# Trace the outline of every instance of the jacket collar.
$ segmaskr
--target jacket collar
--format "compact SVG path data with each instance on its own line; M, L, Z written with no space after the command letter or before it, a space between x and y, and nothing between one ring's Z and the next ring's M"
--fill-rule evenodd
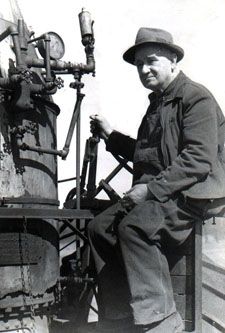
M180 71L178 75L176 77L162 93L157 93L153 92L149 94L149 98L151 103L157 100L157 101L161 101L168 102L173 100L177 98L182 98L182 94L181 87L186 80L187 78L185 74L181 71Z

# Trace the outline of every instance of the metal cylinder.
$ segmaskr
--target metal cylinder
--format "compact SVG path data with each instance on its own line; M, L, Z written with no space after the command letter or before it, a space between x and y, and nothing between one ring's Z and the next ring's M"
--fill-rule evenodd
M79 13L79 17L80 29L82 38L86 37L88 35L93 35L92 22L93 24L90 13L83 8L81 13Z
M11 322L9 312L23 318L48 313L50 306L55 303L57 296L57 282L59 277L58 224L56 220L39 218L27 219L25 213L24 218L10 218L10 211L14 208L35 209L43 210L49 208L58 210L57 175L57 156L29 151L22 151L17 146L16 135L21 132L25 143L32 145L56 148L56 120L59 110L55 104L37 97L33 101L33 109L22 112L14 112L9 102L0 103L0 205L8 208L9 218L0 220L0 279L1 283L0 294L0 326Z
M58 107L53 103L37 97L33 101L34 109L18 112L14 112L9 102L0 105L0 148L0 154L1 158L0 165L0 198L3 196L10 207L25 207L30 208L34 206L40 208L49 208L58 206L57 182L57 161L55 156L36 152L19 150L16 140L17 135L21 135L24 143L32 146L56 148L56 118L59 112Z

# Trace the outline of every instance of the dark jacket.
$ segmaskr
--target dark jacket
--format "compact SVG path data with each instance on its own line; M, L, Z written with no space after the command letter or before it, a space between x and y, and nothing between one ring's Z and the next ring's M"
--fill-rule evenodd
M182 192L186 196L194 198L218 198L225 197L225 160L224 149L225 127L225 119L219 106L212 94L203 86L192 81L181 72L162 94L158 96L159 102L158 108L160 115L160 122L162 130L161 139L161 150L164 167L156 176L145 171L138 179L134 179L134 184L139 183L144 183L148 184L148 188L159 201L164 202L178 192ZM120 133L115 131L110 136L106 144L106 149L114 154L118 154L134 162L134 170L135 166L134 156L138 141ZM151 93L151 97L154 97L155 93ZM149 159L149 168L152 162Z

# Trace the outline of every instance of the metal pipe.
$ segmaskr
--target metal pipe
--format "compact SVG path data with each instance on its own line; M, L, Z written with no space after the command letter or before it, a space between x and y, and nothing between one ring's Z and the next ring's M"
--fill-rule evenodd
M93 53L91 54L87 54L87 64L85 65L84 72L87 73L95 72L95 62L94 58Z
M45 153L49 154L56 155L63 157L64 157L65 153L65 152L61 150L57 150L48 148L44 148L36 146L31 146L23 142L21 136L20 136L16 138L17 146L20 149L24 151L28 150L40 153Z
M52 81L51 72L50 55L50 42L51 40L48 34L46 34L44 35L45 49L45 61L46 75L46 79L45 77L46 82L48 82Z
M70 232L62 236L60 236L60 241L61 241L69 237L74 236L74 232Z
M76 134L76 209L80 209L81 207L81 195L80 176L80 150L81 130L81 121L80 106L78 109L77 119ZM78 262L81 258L80 240L78 234L75 235L76 247L76 253L75 255ZM84 95L79 92L79 90L77 90L77 97L79 94L80 104L82 100ZM80 220L77 220L77 227L80 231Z
M119 155L113 154L114 158L121 164L122 164L123 167L132 174L133 174L133 169L127 164L128 160L121 158Z
M32 43L43 39L43 35L40 36L35 38L31 38L33 39L28 40L28 44L31 44Z
M62 222L76 234L85 242L88 242L88 238L80 232L78 228L73 226L71 223L66 220L62 220Z
M27 39L25 35L25 31L24 20L22 19L18 19L18 29L19 37L20 49L26 51L27 51L28 46L27 41Z
M28 67L45 68L45 64L44 59L34 58L28 55L26 58L26 63ZM59 69L57 70L64 69L71 69L72 67L72 63L59 60L50 60L51 69ZM75 64L73 65L77 65L79 64Z
M69 181L76 180L76 177L71 177L73 178L62 179L64 180L58 180L58 183L68 182Z
M72 72L77 70L87 74L94 71L95 67L95 62L92 55L89 56L88 54L87 59L87 64L77 63L68 62L60 60L50 60L50 65L52 70L66 70L71 71L67 74L71 74ZM44 59L32 58L31 56L27 56L25 60L26 63L28 67L44 68L45 66Z
M12 38L13 40L15 56L16 56L16 64L19 69L24 68L25 68L25 65L23 59L22 61L22 56L21 51L19 39L18 32L14 32L16 33L11 33Z
M19 37L19 33L17 29L14 25L10 25L1 35L0 33L0 42L6 38L7 38L10 34L13 40L14 51L15 53L17 66L21 67L20 68L25 66L25 65L22 59L21 51L21 47ZM21 28L21 25L20 26Z
M60 252L64 250L66 248L73 244L75 241L76 243L76 239L73 239L72 241L65 245L61 248L59 250Z
M119 164L107 177L104 181L106 182L104 183L109 183L118 173L123 167L123 165ZM96 190L95 195L99 194L102 189L103 191L103 187L101 183L101 181L100 183Z
M77 125L76 130L77 128L76 135L76 209L80 209L80 113L79 111L77 118Z
M75 126L78 121L80 110L82 100L85 95L79 92L77 94L77 100L75 105L73 114L71 120L68 132L65 143L63 149L63 150L65 153L63 158L64 160L67 156L68 155L71 142Z
M0 42L6 38L11 34L18 34L17 28L13 25L12 25L8 27L4 32L0 34Z
M45 153L55 155L57 155L61 157L65 160L69 152L69 150L72 138L76 123L77 123L78 128L77 133L78 131L77 136L81 135L80 134L80 125L79 120L80 108L82 100L85 95L79 92L77 94L77 99L74 110L71 120L68 132L66 139L65 144L62 150L58 150L49 148L44 148L37 146L31 146L22 141L22 137L21 135L17 135L16 137L17 147L22 150L27 150L34 151L40 153ZM77 149L80 150L79 146L80 142L78 142L81 138L77 139ZM79 164L80 162L80 151L76 152L79 156ZM79 187L80 185L80 169L79 171Z

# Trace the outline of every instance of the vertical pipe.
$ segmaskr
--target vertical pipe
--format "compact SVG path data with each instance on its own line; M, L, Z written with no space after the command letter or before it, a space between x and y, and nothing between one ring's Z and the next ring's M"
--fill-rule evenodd
M27 45L27 41L25 31L24 20L20 19L18 21L18 30L19 36L20 46L21 50L25 50L26 51L28 46Z
M22 19L19 19L18 22L18 29L19 37L24 37L25 33L24 32L24 24Z
M76 208L79 209L80 209L80 132L81 134L80 125L80 111L79 109L79 113L77 117L76 130Z
M50 57L50 40L51 40L48 34L45 34L44 40L45 44L45 60L46 74L46 78L45 78L47 82L50 82L52 78L51 79L51 74Z
M11 33L11 34L13 41L14 50L16 57L16 65L19 67L24 66L24 64L22 60L21 50L20 45L19 39L18 32L15 32Z
M81 208L80 205L80 137L81 131L80 126L81 122L80 115L80 110L79 108L76 125L76 209L80 209ZM76 244L76 257L77 263L79 262L80 258L80 240L78 235L76 234L75 238ZM80 219L76 220L76 226L79 230L80 227Z

